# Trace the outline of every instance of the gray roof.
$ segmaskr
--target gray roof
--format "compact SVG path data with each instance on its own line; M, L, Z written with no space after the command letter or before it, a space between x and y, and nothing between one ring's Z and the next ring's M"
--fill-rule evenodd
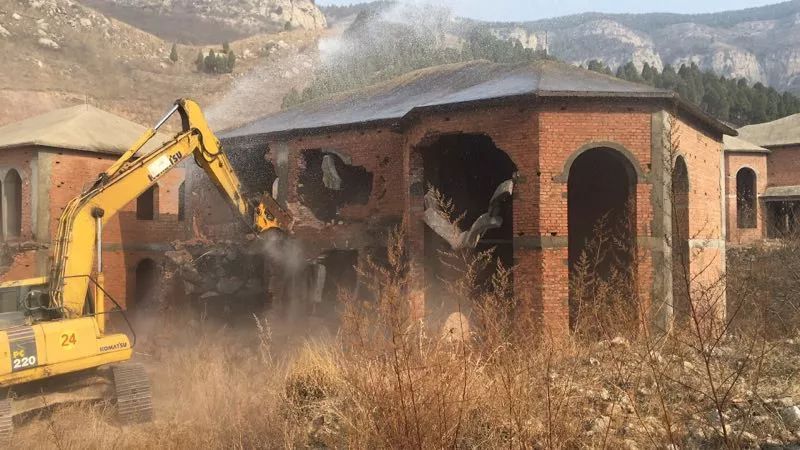
M335 128L356 124L396 121L416 111L453 105L524 96L552 97L621 98L650 98L674 101L685 110L720 132L735 135L734 130L702 112L696 107L680 100L674 92L629 82L555 61L543 61L519 65L504 65L483 61L474 61L419 70L380 84L354 91L310 101L221 134L224 139Z
M0 127L0 149L5 149L29 146L37 146L118 155L128 150L146 131L145 127L113 114L90 105L78 105L49 112ZM170 139L167 135L159 133L150 140L143 149L145 153L154 149Z
M749 141L764 147L769 147L793 145L800 144L800 114L795 114L774 121L742 127L738 130L741 137Z
M760 196L766 200L778 201L785 199L795 199L800 198L800 186L780 186L778 187L771 187L767 188L765 192Z
M723 138L723 147L726 152L756 153L762 153L766 154L771 152L769 150L738 137L725 135Z

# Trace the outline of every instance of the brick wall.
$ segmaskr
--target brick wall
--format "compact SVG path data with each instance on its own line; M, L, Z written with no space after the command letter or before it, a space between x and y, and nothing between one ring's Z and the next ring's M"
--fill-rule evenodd
M743 168L752 169L756 175L756 196L762 195L766 189L769 181L767 168L769 155L762 153L725 152L725 180L727 231L727 241L736 244L748 244L762 239L766 236L765 229L766 210L762 201L756 201L756 228L740 228L738 223L737 202L737 174Z
M541 222L538 234L545 239L563 237L561 241L555 241L553 246L542 250L543 268L541 308L546 319L545 323L554 330L565 330L568 324L569 311L568 307L569 297L568 249L565 244L568 237L567 203L568 171L567 162L581 150L613 146L624 150L628 153L627 162L646 178L651 162L651 126L652 108L626 104L610 105L590 102L579 105L566 103L555 103L544 106L539 116L540 185ZM636 235L642 237L650 236L653 210L650 200L651 185L640 178L636 185L636 216L635 225ZM642 301L649 302L652 279L652 266L649 249L637 245L636 257L638 264L638 290Z
M708 295L712 288L717 292L717 302L722 313L724 306L724 288L720 282L726 268L725 249L723 198L723 182L722 177L723 153L721 139L700 130L684 120L679 120L677 126L680 145L677 151L684 156L688 171L689 183L688 207L689 221L690 269L692 278L695 283L695 299Z
M399 187L402 181L402 135L382 127L274 141L259 148L238 148L233 144L226 144L226 150L231 154L231 158L237 158L236 152L253 152L247 159L272 165L278 172L283 169L286 185L285 192L280 195L285 198L285 206L295 219L293 233L304 241L310 253L323 248L359 248L367 245L382 244L369 234L381 227L385 228L398 224L403 212L404 193ZM303 167L303 151L318 149L333 151L348 158L350 165L362 167L372 174L372 183L370 196L365 204L347 203L340 208L338 218L331 223L324 223L315 217L311 210L303 206L298 191L298 180ZM240 239L247 230L242 221L227 206L227 202L205 178L202 173L192 172L191 208L199 230L204 236L214 239ZM279 168L277 148L284 148L288 151L286 168ZM259 190L271 193L271 180L266 180Z
M768 186L796 186L800 185L800 153L800 144L793 146L787 146L770 148L771 152L767 159L767 168L769 176L768 182Z
M132 200L115 217L108 221L103 231L103 239L106 244L122 244L126 245L160 243L168 243L177 239L187 238L187 225L178 221L178 190L185 177L185 169L178 167L161 176L158 182L158 209L155 220L140 220L136 218L136 199ZM81 152L65 151L50 153L50 176L52 185L49 193L50 215L50 234L54 233L57 228L59 219L67 203L87 185L96 179L97 175L108 168L116 158L109 156Z

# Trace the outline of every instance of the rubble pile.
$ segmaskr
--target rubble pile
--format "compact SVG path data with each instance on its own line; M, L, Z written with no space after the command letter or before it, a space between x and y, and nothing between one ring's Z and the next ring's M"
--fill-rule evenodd
M263 302L266 298L266 290L264 286L264 270L263 257L253 251L248 242L219 241L212 244L205 243L199 244L177 242L173 244L174 250L166 252L165 278L170 278L177 284L178 290L189 301L204 304L210 302L223 303L227 304L230 300L258 299Z

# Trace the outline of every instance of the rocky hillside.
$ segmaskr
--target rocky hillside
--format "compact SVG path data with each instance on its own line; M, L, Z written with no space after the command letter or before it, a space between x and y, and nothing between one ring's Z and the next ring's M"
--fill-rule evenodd
M234 73L217 75L197 72L194 62L200 50L208 51L212 46L177 45L178 62L169 59L172 43L140 30L72 0L0 0L0 51L5 56L0 68L0 125L58 108L86 102L144 124L154 123L177 97L193 97L202 103L208 115L215 117L214 128L219 129L279 108L282 96L288 91L304 84L311 65L318 33L301 29L275 34L260 35L230 43L231 50L237 55ZM252 92L259 92L265 102L252 103ZM221 48L218 42L213 48Z
M128 23L133 26L167 40L190 44L208 44L232 40L266 32L272 33L292 29L319 30L326 27L326 18L312 0L80 0L85 4Z
M660 69L666 64L678 65L692 62L728 77L745 77L754 82L761 82L782 90L800 91L800 0L738 11L697 15L663 14L603 14L591 13L532 22L508 24L502 23L487 24L497 36L519 39L525 46L541 49L547 48L553 56L582 65L593 59L601 60L613 68L632 60L640 69L645 62Z

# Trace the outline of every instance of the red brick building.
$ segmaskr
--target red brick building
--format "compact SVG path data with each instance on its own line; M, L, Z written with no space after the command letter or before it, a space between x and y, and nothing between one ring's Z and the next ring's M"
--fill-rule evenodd
M725 187L726 196L727 240L733 244L747 244L764 239L767 223L763 201L763 196L767 189L768 183L768 159L770 155L770 150L737 137L726 136L724 141L725 153Z
M749 243L765 238L778 238L800 232L800 113L770 122L746 126L739 129L740 138L737 145L726 145L726 159L731 161L726 170L728 182L730 232L728 238L733 243ZM750 147L748 152L729 147ZM738 220L743 215L746 220Z
M58 221L67 203L89 185L145 132L145 128L130 121L87 105L80 105L51 112L0 128L0 217L3 241L14 256L10 265L0 278L4 281L46 276L49 266L50 244L58 227ZM184 169L180 168L165 175L154 188L132 202L104 228L103 258L108 292L119 302L131 306L136 298L145 296L144 289L157 274L165 251L170 249L169 242L188 237L182 198ZM159 134L141 151L146 152L168 139Z
M552 329L567 330L576 308L570 293L570 277L601 219L614 226L624 249L615 253L633 272L632 283L646 313L661 327L672 323L673 260L680 250L692 255L691 268L711 281L725 270L725 226L723 196L723 135L736 132L678 98L674 93L628 82L548 60L528 65L508 66L477 62L426 69L359 91L304 104L223 134L223 141L238 166L259 172L248 181L252 191L270 191L296 216L296 233L305 240L317 243L329 273L338 272L362 252L381 247L386 228L406 220L412 263L412 277L430 306L440 302L436 282L443 270L436 256L448 243L428 225L425 198L429 187L435 187L465 215L462 229L479 220L488 209L497 211L503 223L481 235L476 248L496 248L496 258L514 267L514 294L532 307L531 313ZM499 206L490 203L497 187L508 179L514 182L512 199Z

